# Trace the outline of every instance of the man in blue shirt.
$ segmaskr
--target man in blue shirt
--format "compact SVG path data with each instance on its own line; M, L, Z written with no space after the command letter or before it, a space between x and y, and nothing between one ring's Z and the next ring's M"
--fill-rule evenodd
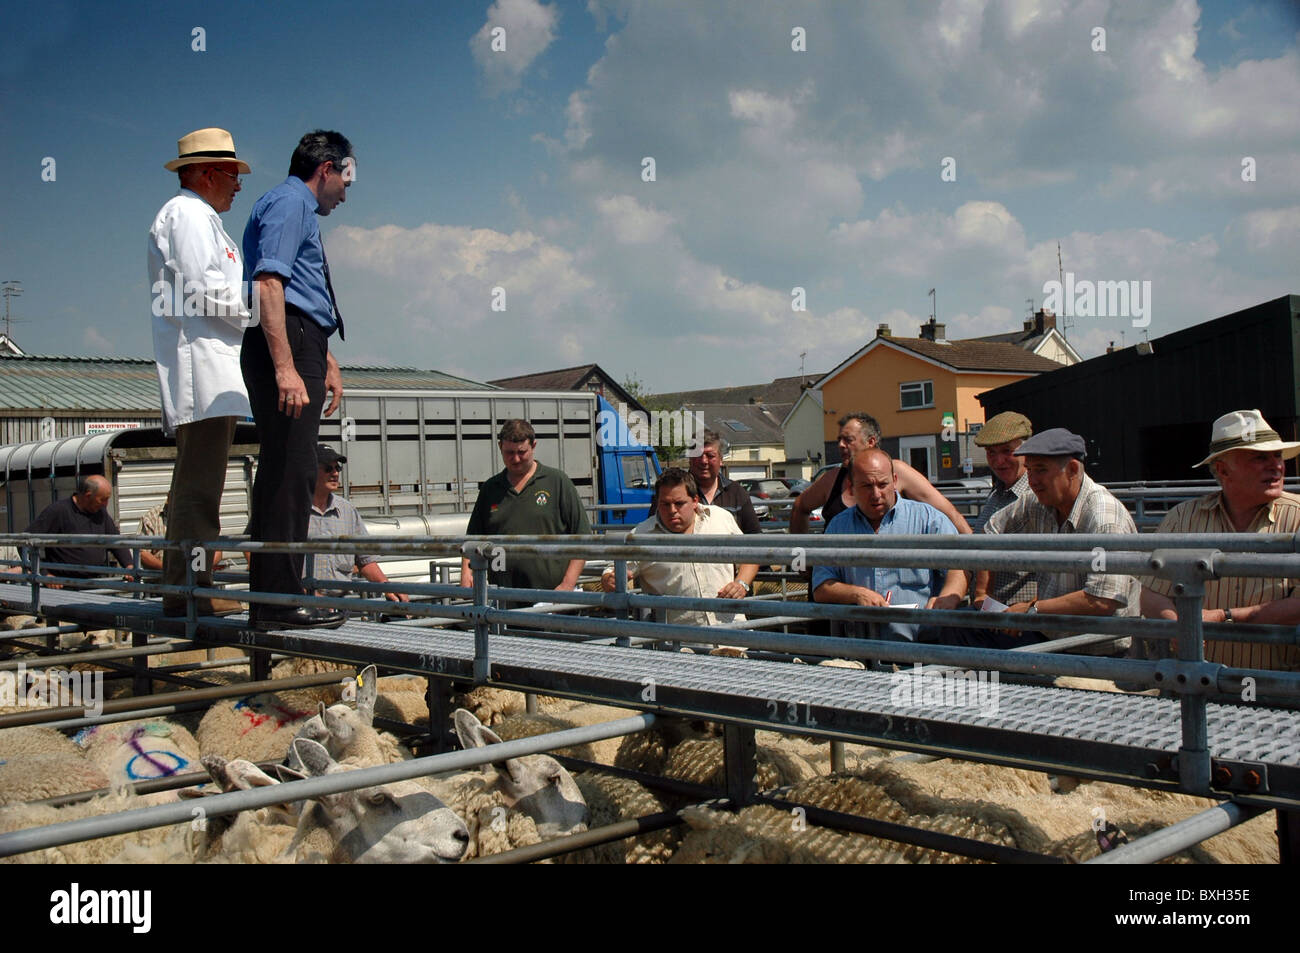
M879 607L955 608L966 592L967 582L964 571L921 568L880 568L815 566L812 576L812 586L816 602ZM836 515L826 527L825 534L865 535L886 534L914 535L927 534L957 535L956 527L944 514L929 504L899 497L892 458L875 448L855 453L851 467L855 506ZM890 623L879 626L875 638L915 641L919 625ZM899 551L900 560L907 560L907 551Z
M327 215L343 201L356 172L351 143L338 132L318 130L303 136L292 156L288 179L257 200L243 235L244 271L260 311L260 322L246 329L240 361L259 435L260 451L248 532L258 541L306 541L315 483L319 420L327 391L332 395L326 415L336 410L343 390L338 363L328 349L328 337L337 329L343 338L343 322L335 299L316 215ZM254 553L250 559L250 590L302 595L303 554ZM339 625L345 616L336 610L253 605L249 620L259 629Z

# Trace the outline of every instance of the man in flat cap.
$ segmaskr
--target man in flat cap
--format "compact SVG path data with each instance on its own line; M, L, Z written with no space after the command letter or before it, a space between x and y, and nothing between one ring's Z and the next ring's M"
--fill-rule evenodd
M993 514L982 530L986 533L1079 534L1133 534L1137 530L1126 508L1108 490L1092 481L1083 470L1086 448L1082 438L1062 428L1054 428L1026 439L1014 453L1024 458L1027 480L1032 492ZM1140 585L1134 577L1101 572L1069 573L1034 572L1037 597L1012 604L1005 610L1012 613L1113 616L1134 616L1139 613ZM1034 631L1009 632L991 629L974 630L947 627L922 631L921 640L1007 649L1044 641L1050 636ZM1050 635L1054 639L1070 633L1057 633Z
M148 265L152 299L153 337L165 430L175 435L177 454L171 485L166 538L170 541L211 539L220 535L219 511L236 421L252 413L240 368L241 341L250 320L242 292L242 263L238 246L226 233L218 213L228 212L250 166L237 158L232 136L224 129L206 127L178 140L178 157L164 165L179 176L180 191L158 212L149 234ZM163 583L182 586L192 554L168 549L163 555ZM234 601L199 599L199 615L239 610ZM163 596L164 615L183 616L187 607L182 596ZM195 579L199 586L212 587L210 552L204 555Z
M978 517L979 525L986 524L993 514L1031 493L1023 457L1015 452L1032 433L1032 425L1028 418L1016 412L1002 412L986 422L974 439L976 444L984 448L993 477L994 485L983 505ZM1037 595L1034 574L1028 571L1000 570L976 572L972 592L972 604L977 608L988 595L1006 605L1032 601Z
M1156 531L1160 533L1274 533L1290 535L1300 531L1300 496L1284 491L1285 462L1300 455L1300 442L1283 441L1258 410L1241 410L1224 415L1214 422L1209 454L1195 466L1207 466L1222 489L1197 499L1180 503L1168 513ZM1294 625L1300 623L1300 578L1229 577L1205 580L1204 621ZM1205 659L1233 667L1300 671L1300 646L1211 640L1205 642ZM1148 617L1176 619L1171 580L1147 578L1142 593L1142 613Z

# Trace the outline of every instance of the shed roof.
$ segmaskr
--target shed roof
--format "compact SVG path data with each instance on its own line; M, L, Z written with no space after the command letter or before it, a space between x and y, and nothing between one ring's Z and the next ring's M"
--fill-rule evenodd
M0 362L0 413L31 411L119 411L159 415L159 384L154 360L145 358L104 358L38 355L5 356ZM442 389L495 390L492 386L436 371L402 367L368 366L343 366L344 388Z

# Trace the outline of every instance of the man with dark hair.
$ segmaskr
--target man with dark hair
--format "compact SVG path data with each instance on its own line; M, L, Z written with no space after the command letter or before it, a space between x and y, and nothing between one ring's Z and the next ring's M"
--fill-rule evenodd
M287 180L257 200L243 235L245 275L260 303L260 325L247 329L240 358L260 441L259 463L253 493L249 531L256 541L306 541L316 476L316 448L321 412L327 392L333 395L325 415L334 413L342 394L341 372L326 342L336 328L343 339L343 320L337 305L316 217L330 214L343 201L355 177L355 162L349 141L337 132L318 130L303 136L294 152ZM302 595L303 554L253 553L250 559L251 591ZM253 605L249 620L258 628L334 626L343 622L343 613L326 609Z
M792 509L789 531L792 535L806 533L812 512L821 506L824 524L829 526L830 520L840 513L853 507L854 499L849 464L856 452L879 447L882 436L879 425L875 418L865 413L852 413L840 418L838 443L842 459L840 469L827 471L812 485L799 494ZM927 503L941 511L961 533L971 533L969 525L953 504L936 489L923 474L901 460L894 460L894 468L898 492L909 499Z
M71 496L56 501L45 508L24 532L34 534L118 535L118 527L106 508L112 494L111 483L101 475L88 475L79 478L75 492ZM42 561L84 565L107 565L109 551L124 569L134 568L130 550L122 547L108 548L102 545L47 546L43 548ZM51 570L55 574L78 578L93 578L97 573L80 570Z
M482 483L467 528L468 535L492 535L591 534L591 527L576 488L567 474L534 460L536 441L534 429L527 420L506 420L499 433L498 444L506 468ZM519 588L570 590L575 588L585 563L581 558L569 560L537 557L509 557L506 568L490 570L489 579L495 585ZM474 576L466 557L462 560L461 586L472 587Z
M176 452L166 520L151 521L150 532L160 529L170 542L211 539L220 535L220 505L236 422L251 412L240 368L240 343L251 320L241 290L243 271L237 245L226 233L218 213L228 212L250 166L236 156L232 135L224 129L210 128L194 131L178 141L178 157L164 166L178 175L182 189L161 208L150 231L148 258L153 300L153 340L162 400L164 429L175 436ZM164 585L183 586L192 554L175 549L140 556L145 568L162 568ZM199 599L198 613L203 616L239 610L236 601ZM184 616L187 604L182 596L163 596L164 615ZM209 555L195 574L196 585L211 588L213 566ZM190 307L197 294L200 307Z
M744 487L721 476L722 458L725 450L723 438L715 431L706 428L702 433L698 453L693 456L688 455L689 468L699 491L700 498L703 504L724 508L734 516L742 532L746 534L763 534L750 497Z
M654 594L690 597L741 599L746 595L759 567L755 564L730 565L726 563L666 561L628 562L628 579L638 579L644 591ZM676 467L664 470L655 485L656 515L636 525L633 534L660 533L707 535L742 535L737 522L725 508L702 503L693 475ZM690 610L667 610L667 621L671 623L698 625L715 625L744 620L744 615ZM602 588L609 593L616 590L616 580L612 566L602 575Z

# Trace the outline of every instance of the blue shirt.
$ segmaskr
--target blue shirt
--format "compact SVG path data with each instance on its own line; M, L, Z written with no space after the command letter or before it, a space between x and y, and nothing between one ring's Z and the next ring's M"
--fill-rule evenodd
M811 583L814 591L823 583L833 581L869 588L882 595L890 594L890 606L915 605L923 609L928 599L940 590L946 570L923 568L873 568L854 566L814 566ZM957 535L957 529L943 513L927 503L906 499L900 496L893 507L882 516L879 529L875 531L857 506L837 514L826 527L825 535L877 534L918 535L926 534ZM919 626L914 624L890 623L881 626L882 632L875 637L915 640ZM899 550L900 557L906 559L906 551Z
M257 275L269 273L285 278L285 301L301 310L330 334L338 326L324 271L325 260L316 213L319 203L304 182L295 176L289 176L283 183L264 194L254 205L243 235L242 244L245 279L250 286Z

